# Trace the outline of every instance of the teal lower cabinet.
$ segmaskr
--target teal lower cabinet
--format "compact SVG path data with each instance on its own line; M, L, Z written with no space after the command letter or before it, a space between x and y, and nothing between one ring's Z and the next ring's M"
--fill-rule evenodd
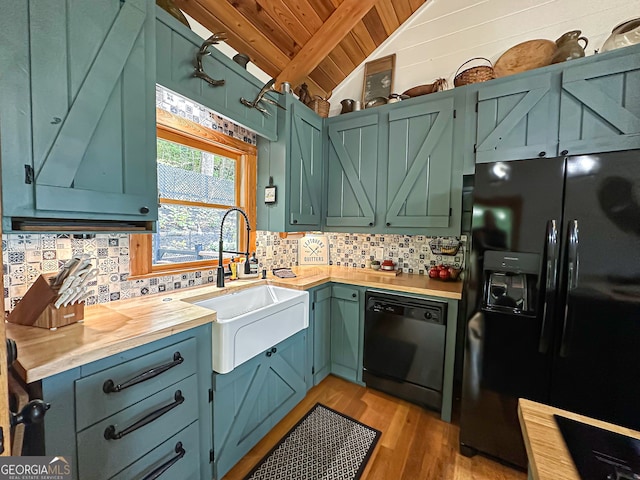
M303 399L307 392L306 377L308 368L307 361L307 328L290 337L225 374L213 374L213 392L214 470L215 478L220 479L291 410Z
M71 464L74 479L93 480L143 478L162 471L167 478L195 479L212 477L212 466L209 459L212 443L210 391L211 381L211 324L199 327L120 353L30 384L31 393L42 397L51 407L45 418L41 445L34 445L30 455L47 455L64 456Z
M362 372L363 339L364 333L364 309L361 305L361 298L364 302L364 289L349 285L335 284L332 286L330 320L330 339L331 373L353 382L361 382Z
M316 288L310 292L310 298L312 303L311 310L310 326L313 334L311 345L312 367L312 385L317 385L331 372L331 308L332 300L331 298L332 286L329 284Z

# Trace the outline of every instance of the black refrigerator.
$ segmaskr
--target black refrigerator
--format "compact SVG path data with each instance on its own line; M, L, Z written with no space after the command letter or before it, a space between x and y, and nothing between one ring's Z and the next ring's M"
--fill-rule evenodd
M523 467L527 464L517 413L517 399L523 397L640 430L640 150L608 154L476 164L469 273L465 294L468 316L466 331L460 425L460 449L463 454L471 455L479 451Z

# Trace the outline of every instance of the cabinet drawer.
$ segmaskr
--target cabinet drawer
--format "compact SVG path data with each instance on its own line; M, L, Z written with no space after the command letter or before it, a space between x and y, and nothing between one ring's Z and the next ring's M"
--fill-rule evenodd
M198 388L196 376L193 375L115 414L77 434L77 445L79 478L105 479L110 477L121 470L123 466L129 465L155 447L197 419L198 413ZM183 398L181 403L157 418L127 433L127 431L138 422L143 423L153 414L175 403L179 391ZM109 430L116 435L126 433L120 439L107 439Z
M196 339L190 338L179 343L112 367L76 381L75 386L76 412L76 430L80 431L97 422L163 389L196 372ZM105 386L110 380L115 389L118 385L127 388L109 393L105 393ZM138 383L128 386L137 380L143 380Z
M163 443L136 462L112 478L112 480L143 480L150 478L192 480L199 480L200 476L199 469L200 459L198 438L199 422L198 420ZM159 477L153 477L152 472L168 467ZM185 453L180 457L181 448ZM172 460L177 460L169 466Z
M359 301L359 290L355 288L339 285L332 285L332 292L331 297L339 299L353 301Z

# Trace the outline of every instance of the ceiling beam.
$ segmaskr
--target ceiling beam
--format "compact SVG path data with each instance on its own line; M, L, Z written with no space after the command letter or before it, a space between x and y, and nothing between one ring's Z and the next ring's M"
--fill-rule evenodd
M277 84L286 81L296 85L318 66L323 59L334 49L351 30L369 11L373 7L377 0L344 0L321 27L301 49L294 58L277 77Z

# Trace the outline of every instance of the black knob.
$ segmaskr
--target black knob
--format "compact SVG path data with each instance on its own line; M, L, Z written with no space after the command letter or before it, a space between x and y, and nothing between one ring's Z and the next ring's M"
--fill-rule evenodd
M386 224L387 227L390 227L391 225L388 221Z
M546 152L545 151L541 151L538 155L540 157L544 157L546 156Z
M144 206L139 209L139 210L141 214L147 214L151 211L150 210L148 207Z
M16 342L12 339L8 338L6 339L7 357L7 362L8 366L11 366L17 358L18 354L17 351L17 347Z
M11 427L22 423L27 425L41 423L43 420L47 410L50 408L50 404L46 403L42 399L33 400L26 404L19 414L12 413L11 411L10 418Z
M293 221L293 224L297 224L298 222L297 218L296 220L295 218Z
M564 156L568 154L569 153L568 150L564 149L566 150L562 150L561 153L561 155Z
M352 293L352 297L355 298L357 297L357 294L356 293Z
M427 319L431 319L433 316L431 312L425 312L424 314L424 318Z
M272 356L272 352L271 351L267 351L266 354L267 357L271 357Z
M370 227L374 225L373 222L371 222L368 224Z
M271 353L275 354L277 352L277 348L276 347L272 347L274 348L271 348Z

